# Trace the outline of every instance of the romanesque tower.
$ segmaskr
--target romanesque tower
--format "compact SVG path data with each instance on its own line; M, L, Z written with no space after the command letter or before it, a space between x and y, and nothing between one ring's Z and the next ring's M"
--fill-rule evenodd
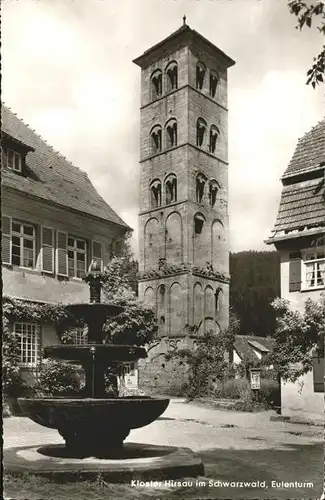
M224 53L201 35L187 25L185 19L181 28L134 60L141 69L140 174L140 212L139 219L140 263L139 296L155 309L159 325L158 339L149 356L145 371L148 377L154 376L158 384L165 365L160 355L171 347L184 346L192 347L198 335L210 330L217 332L228 325L229 309L229 248L228 225L228 180L227 69L235 63Z

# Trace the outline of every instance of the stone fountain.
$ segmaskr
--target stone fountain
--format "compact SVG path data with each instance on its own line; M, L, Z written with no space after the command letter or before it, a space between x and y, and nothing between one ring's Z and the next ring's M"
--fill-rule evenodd
M88 344L80 346L74 345L58 345L44 348L44 357L72 362L83 367L85 375L85 386L82 397L67 398L63 397L29 398L21 398L17 401L24 413L37 423L43 426L57 429L65 441L67 449L76 456L112 457L121 454L124 439L129 435L130 430L145 426L157 419L166 410L170 399L135 396L119 397L117 380L115 380L116 396L107 396L105 388L105 372L109 369L114 369L126 362L134 362L147 356L145 348L129 345L116 345L104 342L103 326L107 318L115 316L123 311L123 307L108 303L101 303L101 285L100 270L94 262L89 268L88 281L90 281L90 303L77 303L66 306L69 313L77 319L81 319L88 325Z
M30 474L48 477L59 482L76 481L101 477L111 482L129 482L135 479L171 479L203 475L204 469L201 459L193 453L190 449L141 443L123 442L131 430L143 427L153 422L165 411L169 404L169 399L145 396L119 396L117 380L115 375L115 394L107 394L105 390L105 371L116 373L123 363L136 361L147 356L145 349L134 345L116 345L104 342L103 326L107 318L120 314L124 308L111 303L101 303L101 273L96 264L91 264L86 280L90 286L90 302L66 305L68 311L76 318L82 319L88 326L88 344L80 346L68 345L59 345L44 348L44 357L65 361L83 366L85 374L85 387L79 397L43 397L19 398L18 402L25 415L38 424L58 431L66 444L51 444L43 446L28 445L5 449L4 455L4 469L12 475Z

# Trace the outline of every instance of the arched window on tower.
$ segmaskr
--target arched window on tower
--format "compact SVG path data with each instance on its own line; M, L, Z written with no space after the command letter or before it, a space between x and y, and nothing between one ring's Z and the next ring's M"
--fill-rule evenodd
M150 185L150 194L151 204L151 208L156 208L160 206L161 206L161 183L159 179L155 179Z
M216 148L217 140L220 134L219 130L215 125L211 125L210 129L209 140L209 151L210 153L214 153Z
M172 118L174 119L169 120L166 125L166 146L168 149L177 145L177 123L176 119Z
M194 216L194 235L197 236L201 234L202 233L205 220L204 216L202 214L198 213Z
M211 70L210 73L209 92L210 96L214 98L216 93L217 86L219 81L219 76L216 71Z
M218 288L215 293L215 310L217 313L220 312L221 302L222 295L222 291L221 288Z
M198 118L196 128L196 138L197 146L202 147L204 143L204 139L207 126L207 125L206 121L202 118Z
M216 202L218 191L220 188L220 187L219 183L215 180L210 180L209 183L209 205L213 208Z
M167 88L167 92L169 92L178 88L178 66L176 62L172 60L167 66L165 71L166 71Z
M152 154L155 154L161 152L162 148L162 130L160 125L156 125L151 131L150 136L151 134L151 150Z
M153 100L156 99L162 95L162 72L161 70L157 70L152 74L151 79L151 95Z
M199 203L201 203L204 195L205 183L206 185L207 178L201 173L199 173L196 177L196 201Z
M198 62L196 66L196 87L198 90L202 90L204 82L205 72L206 74L206 69L205 65L201 62Z
M166 178L165 183L165 193L166 198L165 200L166 204L169 204L177 201L177 179L175 174L171 174Z

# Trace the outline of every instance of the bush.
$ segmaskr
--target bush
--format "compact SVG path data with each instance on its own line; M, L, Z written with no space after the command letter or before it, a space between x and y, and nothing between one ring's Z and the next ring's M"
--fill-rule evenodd
M50 360L46 360L42 365L38 373L35 389L36 393L40 396L73 396L79 394L81 387L81 379L76 367L66 363Z
M280 406L280 388L278 382L274 380L270 379L263 378L261 381L261 387L259 393L259 397L261 402L267 404L269 407Z
M244 378L240 378L236 379L226 379L221 383L220 392L220 396L218 397L233 399L239 399L248 392L250 391L249 382Z
M268 408L280 405L280 390L278 382L270 378L261 378L261 387L258 394L258 401L255 401L253 391L251 390L249 381L245 378L239 378L237 379L226 379L222 382L215 383L213 395L216 398L235 399L239 400L236 406L236 410L251 411L258 403L261 407Z

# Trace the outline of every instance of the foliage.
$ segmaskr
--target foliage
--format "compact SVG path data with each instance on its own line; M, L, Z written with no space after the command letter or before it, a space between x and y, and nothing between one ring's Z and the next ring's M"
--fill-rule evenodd
M306 26L311 29L313 21L317 18L319 22L317 28L322 35L325 35L325 5L323 0L316 1L315 4L308 4L301 0L290 0L288 5L291 13L297 17L298 24L297 28L302 29ZM325 44L320 53L314 59L314 63L307 73L307 84L311 84L314 89L316 85L324 82L325 64Z
M189 375L187 396L191 399L208 395L210 394L214 383L218 380L224 379L229 373L229 367L228 354L233 348L234 339L239 327L238 320L232 312L228 329L217 334L212 331L206 333L197 339L197 347L195 350L185 349L176 350L166 354L166 359L177 358L181 363L183 360L189 365Z
M55 361L56 360L44 360L37 374L37 382L35 386L35 391L42 396L71 396L76 395L80 392L81 386L81 380L76 367L67 363Z
M138 282L137 278L138 268L138 262L134 258L130 242L132 233L131 231L126 234L119 247L115 253L115 257L119 257L123 259L124 263L124 270L127 277L128 283L131 288L137 297L138 293Z
M324 356L325 314L325 294L322 294L319 302L314 301L310 298L306 300L303 314L293 309L290 305L289 301L282 299L277 299L273 302L273 306L278 315L277 320L277 326L275 334L275 344L272 352L268 357L269 362L284 380L296 381L298 377L310 371L312 367L312 350L319 345L319 354Z
M18 337L12 330L8 319L4 313L2 320L2 385L3 395L6 397L17 397L23 389L23 382L20 374L19 365L20 358L19 353L19 348Z
M135 293L132 289L128 276L128 268L123 257L114 257L109 263L105 270L105 278L103 288L103 293L104 301L111 302L124 307L124 311L117 316L108 319L104 326L104 330L107 335L109 341L118 344L130 344L140 346L150 342L157 332L157 325L154 313L151 309L146 307L142 302L138 300Z
M247 391L247 389L250 389L248 380L245 378L229 378L231 379L226 379L222 381L215 396L220 398L233 399L240 399Z
M269 336L273 334L276 324L276 314L270 304L280 293L280 265L278 252L246 251L245 252L233 253L230 254L230 272L231 276L230 293L230 305L240 321L240 334L245 335L251 333L260 336Z

